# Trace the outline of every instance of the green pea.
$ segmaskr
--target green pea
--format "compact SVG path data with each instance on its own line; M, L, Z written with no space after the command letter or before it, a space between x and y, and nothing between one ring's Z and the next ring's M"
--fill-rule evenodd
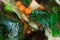
M5 4L4 9L5 11L9 12L13 12L12 8L10 7L12 6L6 5Z

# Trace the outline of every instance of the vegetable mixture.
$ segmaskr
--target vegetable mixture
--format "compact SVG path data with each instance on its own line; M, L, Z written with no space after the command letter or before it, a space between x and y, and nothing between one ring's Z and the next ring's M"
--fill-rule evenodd
M39 31L43 31L45 33L45 29L47 29L49 33L52 33L50 34L54 37L60 37L60 0L1 0L0 3L1 1L0 5L4 7L0 8L0 10L4 10L2 11L0 11L0 40L45 40L47 38L43 39L37 39L34 37L33 37L30 39L27 37L25 36L29 35L34 32ZM45 34L44 34L46 37L47 37ZM40 33L39 35L41 35ZM2 4L4 5L1 5Z

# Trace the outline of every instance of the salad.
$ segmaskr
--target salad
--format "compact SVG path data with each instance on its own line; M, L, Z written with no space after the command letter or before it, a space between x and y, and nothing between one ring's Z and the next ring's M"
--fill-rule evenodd
M0 10L0 40L51 40L55 40L54 36L55 37L59 37L60 38L60 20L59 22L60 18L60 0L1 0L0 3L0 7L1 5ZM36 34L34 32L38 33L37 34L38 36L38 34L42 36L43 36L44 33L44 38L46 39L41 38L43 39L39 38L41 39L38 38L36 39L36 37L32 35ZM58 40L60 40L60 39L57 38L55 39ZM40 32L42 32L43 30L43 33L40 34ZM30 34L33 36L29 37L31 35ZM29 35L28 37L25 36Z

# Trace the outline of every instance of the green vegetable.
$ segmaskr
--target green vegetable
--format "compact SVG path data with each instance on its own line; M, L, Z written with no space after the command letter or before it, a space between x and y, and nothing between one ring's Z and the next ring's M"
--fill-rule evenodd
M12 10L11 6L7 5L5 5L4 8L5 11L9 12L13 12L13 8Z
M6 25L4 26L5 28L6 33L7 31L7 36L3 37L6 39L3 40L21 40L22 39L21 35L22 37L23 27L23 23L20 21L13 20L9 18L8 18L4 15L0 13L0 27L2 25ZM3 38L1 35L1 40ZM0 30L1 30L1 29L0 28ZM3 28L3 30L4 30L4 29ZM0 34L1 34L1 33L0 32ZM6 35L6 34L5 33L5 35Z
M54 25L55 24L56 25L58 18L58 13L56 9L54 7L51 12L51 24Z
M29 6L29 4L33 1L31 0L20 0L25 6Z
M52 36L56 37L57 35L58 37L58 29L57 31L55 27L55 30L53 27L52 32Z
M52 32L52 36L56 36L60 35L59 33L60 33L59 29L56 25L58 20L58 13L56 9L57 8L54 8L49 12L45 10L41 11L42 10L33 10L30 16L30 20L32 20L38 23L42 23L41 24L50 28Z
M51 11L51 19L50 28L52 31L52 35L54 36L58 36L59 34L58 35L59 30L58 32L58 27L56 26L58 19L58 13L56 9L54 7Z
M42 23L40 24L48 26L49 24L50 18L49 20L50 16L50 13L48 11L44 10L43 11L41 10L35 9L37 10L33 10L30 16L30 19L38 23Z

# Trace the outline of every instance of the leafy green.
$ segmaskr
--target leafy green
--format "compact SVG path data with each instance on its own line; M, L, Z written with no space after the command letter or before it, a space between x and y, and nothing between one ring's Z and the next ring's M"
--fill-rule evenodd
M54 7L53 10L51 12L51 24L53 25L57 23L58 15L58 13L56 9Z
M49 20L50 16L50 13L48 11L44 10L43 11L41 10L33 10L30 16L30 19L34 21L42 24L43 25L50 25L48 24L50 20L50 18Z
M58 19L58 13L56 9L54 7L51 11L51 19L50 28L52 31L52 35L55 36L60 35L58 34L59 30L58 32L58 27L56 26Z
M22 38L21 37L23 29L23 23L20 21L13 20L9 18L8 18L4 15L1 13L0 14L0 27L2 25L6 25L4 27L7 29L4 31L7 31L7 36L5 36L5 40L21 40ZM4 30L4 29L3 28L3 30Z
M30 16L30 20L32 20L36 22L41 23L43 25L45 25L51 29L52 33L53 36L57 36L60 35L59 32L60 34L59 27L56 26L58 22L57 23L58 19L58 12L56 8L55 7L49 12L45 10L41 11L43 10L33 10Z

